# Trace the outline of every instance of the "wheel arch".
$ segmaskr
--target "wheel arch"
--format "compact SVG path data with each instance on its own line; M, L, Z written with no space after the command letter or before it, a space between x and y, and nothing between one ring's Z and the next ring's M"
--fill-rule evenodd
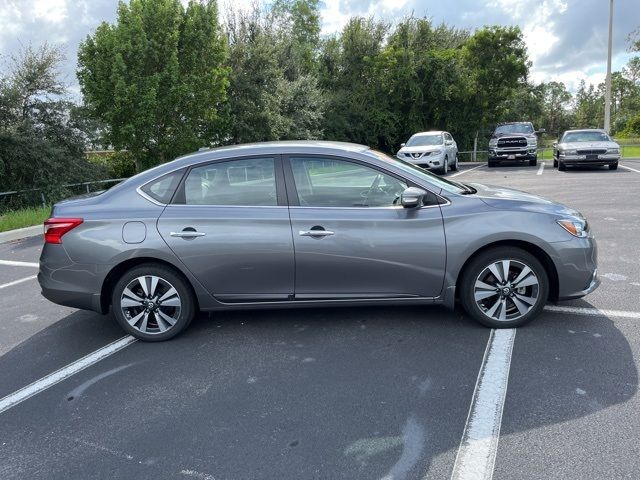
M460 269L456 277L456 285L458 285L461 278L468 266L475 257L483 252L497 247L506 246L519 248L529 253L541 262L546 272L549 279L549 299L553 301L557 300L559 296L559 279L556 267L550 256L540 247L532 243L522 240L500 240L484 245L473 252L466 260ZM456 287L456 299L459 298L460 291Z
M101 313L104 314L108 313L111 302L111 298L115 285L123 274L129 270L143 264L151 263L164 266L172 270L177 275L183 279L193 295L196 311L199 310L199 303L198 296L191 281L180 269L170 262L156 257L146 257L144 256L127 259L114 266L106 275L101 288L100 303Z

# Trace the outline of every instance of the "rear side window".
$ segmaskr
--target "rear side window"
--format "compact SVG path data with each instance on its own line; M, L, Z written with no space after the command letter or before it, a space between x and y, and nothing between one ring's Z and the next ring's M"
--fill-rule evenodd
M250 158L214 163L194 168L189 173L184 183L184 203L188 205L269 206L276 206L277 202L274 158Z
M165 204L169 204L185 170L177 170L179 171L172 172L158 178L144 185L141 190L150 197L159 202Z

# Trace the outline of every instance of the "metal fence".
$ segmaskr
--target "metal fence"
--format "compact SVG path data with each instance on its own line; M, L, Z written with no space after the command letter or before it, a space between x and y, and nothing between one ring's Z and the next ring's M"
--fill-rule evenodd
M47 194L41 189L31 189L10 191L0 192L0 211L2 211L4 206L9 203L9 200L17 196L21 199L24 204L32 206L40 205L45 207L51 203L53 199L47 198ZM79 195L104 190L104 186L117 184L127 178L117 178L115 179L110 179L94 181L65 184L60 186L71 191L71 195ZM96 188L97 185L101 188Z

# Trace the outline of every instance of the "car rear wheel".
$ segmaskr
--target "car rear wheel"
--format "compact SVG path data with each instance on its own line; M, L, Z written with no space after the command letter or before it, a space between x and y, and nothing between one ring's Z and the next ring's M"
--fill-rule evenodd
M548 276L540 261L528 252L513 246L486 250L473 259L463 273L460 285L460 298L465 311L478 322L492 328L509 328L521 326L532 320L542 311L547 300L549 288Z
M613 164L611 164L609 165L609 169L612 170L617 170L618 166L618 162L617 162Z
M566 166L564 162L560 161L558 163L558 170L561 171L566 171Z
M126 332L139 339L146 341L161 341L170 339L177 335L189 325L196 313L196 304L193 294L186 281L172 269L159 264L150 263L138 266L126 272L115 285L112 295L112 312L117 322Z

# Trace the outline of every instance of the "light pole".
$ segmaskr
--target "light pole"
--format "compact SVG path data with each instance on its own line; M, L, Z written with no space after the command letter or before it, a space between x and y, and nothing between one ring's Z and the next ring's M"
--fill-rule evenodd
M605 85L606 90L605 93L605 101L604 124L604 129L608 134L610 131L611 98L611 73L612 51L612 38L613 16L613 0L610 0L609 18L608 43L607 71Z

